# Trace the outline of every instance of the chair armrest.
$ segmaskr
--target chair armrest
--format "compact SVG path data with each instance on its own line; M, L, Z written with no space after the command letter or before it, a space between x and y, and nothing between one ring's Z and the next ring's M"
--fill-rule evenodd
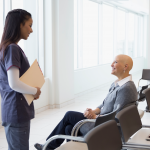
M85 119L80 123L81 124L77 126L75 132L75 136L79 135L78 134L78 132L81 126L88 122L96 122L96 119Z
M75 131L78 126L85 120L87 120L85 119L83 120L82 120L76 123L73 128L71 132L71 136L74 136Z
M79 128L77 127L81 128L79 127L80 125L83 126L80 124L88 122L95 122L97 120L95 119L86 119L82 120L75 124L72 130L71 135L72 136L76 136L74 135L75 133L75 131Z
M50 142L56 139L66 139L73 140L85 143L84 138L80 137L77 137L65 135L56 135L47 140L42 149L42 150L46 150L46 148Z

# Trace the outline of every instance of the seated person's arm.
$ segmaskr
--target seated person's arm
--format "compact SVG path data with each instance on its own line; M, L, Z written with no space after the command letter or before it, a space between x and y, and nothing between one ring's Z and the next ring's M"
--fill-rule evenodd
M114 105L114 109L112 110L115 110L116 109L118 104L120 104L120 107L118 111L116 112L118 112L123 109L126 105L131 104L131 102L133 102L137 100L137 94L136 89L132 88L134 87L127 86L125 87L120 89L117 94L116 100Z
M96 115L100 114L100 109L98 108L94 109L96 110L92 110L94 114L95 113Z

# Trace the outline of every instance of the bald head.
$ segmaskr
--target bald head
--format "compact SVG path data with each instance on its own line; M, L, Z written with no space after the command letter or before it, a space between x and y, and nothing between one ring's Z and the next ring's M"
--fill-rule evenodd
M131 57L127 55L119 54L121 55L117 55L116 57L119 61L123 63L123 65L127 65L128 67L126 71L130 71L132 69L133 65L133 61Z

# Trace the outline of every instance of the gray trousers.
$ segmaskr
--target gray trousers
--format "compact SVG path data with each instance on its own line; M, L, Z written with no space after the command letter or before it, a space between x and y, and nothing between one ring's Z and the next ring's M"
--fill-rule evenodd
M29 150L29 141L30 125L30 121L23 123L2 123L3 127L4 125L5 131L5 132L7 140L8 146L8 150Z

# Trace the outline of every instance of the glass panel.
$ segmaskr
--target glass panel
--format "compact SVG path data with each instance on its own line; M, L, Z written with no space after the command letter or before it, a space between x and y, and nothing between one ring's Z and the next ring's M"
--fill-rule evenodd
M125 52L125 18L126 20L125 16L125 12L120 10L118 10L117 13L117 41L116 50L116 54L124 54Z
M143 37L144 31L144 21L142 16L139 16L139 40L138 44L139 42L138 48L139 46L138 51L138 57L140 57L144 54L142 54L143 50L143 41L144 35Z
M102 47L102 63L104 64L112 62L113 56L113 46L114 30L114 8L106 5L103 5L103 19L102 24L103 22L102 33L102 42L103 40Z
M12 10L15 9L23 9L23 0L12 0ZM24 51L24 40L20 40L18 44Z
M78 20L77 15L77 0L74 0L74 69L77 69L77 20L78 22L77 18Z
M87 0L83 0L83 68L95 66L98 64L98 4Z
M134 56L134 51L135 37L135 28L134 30L135 26L135 15L133 13L129 13L129 26L128 31L129 29L128 34L128 55L132 57Z
M139 24L138 19L138 15L135 14L134 17L135 23L134 28L135 32L134 30L135 34L134 35L135 40L134 45L134 56L132 57L137 57L138 55L138 46L139 32L139 27L138 29Z
M0 41L1 41L3 30L3 0L0 0Z

